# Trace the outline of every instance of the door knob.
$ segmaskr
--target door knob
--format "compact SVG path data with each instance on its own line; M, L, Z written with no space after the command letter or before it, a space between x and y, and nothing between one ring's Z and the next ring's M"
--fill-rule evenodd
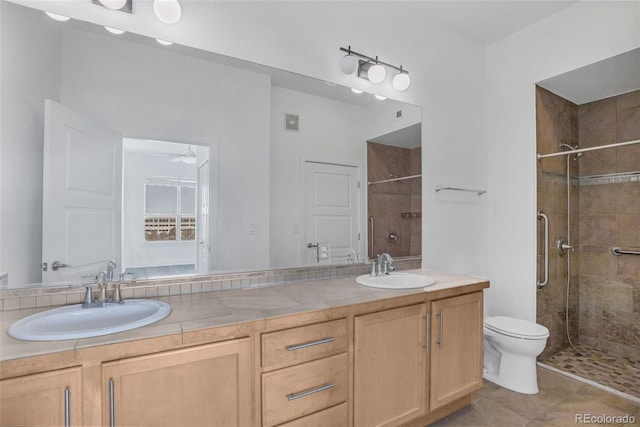
M69 266L66 264L62 263L58 261L54 261L51 265L51 269L54 271L56 271L61 268L66 268Z

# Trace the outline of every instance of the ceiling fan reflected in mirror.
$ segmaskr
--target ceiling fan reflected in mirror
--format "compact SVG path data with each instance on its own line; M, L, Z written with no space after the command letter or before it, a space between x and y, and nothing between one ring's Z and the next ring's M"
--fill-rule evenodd
M153 155L162 156L171 156L170 162L181 162L187 164L196 164L197 160L196 153L192 150L190 144L187 150L180 154L157 153Z

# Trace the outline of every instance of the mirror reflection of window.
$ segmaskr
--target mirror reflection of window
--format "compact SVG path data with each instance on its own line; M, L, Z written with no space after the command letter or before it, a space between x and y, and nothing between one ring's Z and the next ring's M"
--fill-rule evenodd
M145 183L145 241L149 242L158 241L195 241L196 213L195 181L179 181L175 183L161 183L161 178L148 177Z

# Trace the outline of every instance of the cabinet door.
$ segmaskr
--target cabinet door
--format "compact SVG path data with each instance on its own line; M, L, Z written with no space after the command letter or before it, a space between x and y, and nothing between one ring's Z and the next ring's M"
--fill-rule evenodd
M104 364L102 371L103 399L103 425L130 426L222 426L226 427L251 425L252 370L249 339L247 338L150 355L137 357Z
M480 292L431 302L431 308L433 320L431 327L431 366L430 409L432 410L466 395L482 386L482 357L483 335L482 292Z
M419 304L355 317L354 396L354 425L367 427L396 425L425 413L427 400L427 357L426 340L427 304Z
M83 425L82 416L82 369L79 367L37 374L0 381L0 425L5 426L28 425L47 426Z

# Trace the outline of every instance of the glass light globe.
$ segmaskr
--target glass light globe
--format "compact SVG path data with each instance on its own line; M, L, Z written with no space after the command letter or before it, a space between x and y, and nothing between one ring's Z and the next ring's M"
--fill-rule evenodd
M177 23L180 19L181 15L181 7L177 0L154 0L153 7L154 12L157 18L161 21L167 24L173 24Z
M368 69L367 73L367 77L372 83L376 84L381 83L385 79L386 75L386 70L382 65L378 64L374 64Z
M99 0L101 4L110 9L117 10L121 9L125 4L126 4L127 0Z
M355 88L351 88L351 91L356 94L360 94L364 92L363 91Z
M61 22L65 22L71 19L70 18L70 17L46 11L45 13L51 18L57 21Z
M381 95L375 94L375 98L382 101L387 99L387 97Z
M394 76L392 83L393 87L398 91L405 91L410 85L410 78L408 74L407 73L403 73L401 72Z
M115 28L107 26L104 26L105 29L109 32L115 35L121 35L125 33L125 32L126 31Z
M173 44L173 42L168 41L161 39L157 39L156 37L156 41L160 44L165 46L169 46Z
M348 54L341 59L340 64L340 68L344 74L352 74L357 70L358 66L358 59L354 55Z

